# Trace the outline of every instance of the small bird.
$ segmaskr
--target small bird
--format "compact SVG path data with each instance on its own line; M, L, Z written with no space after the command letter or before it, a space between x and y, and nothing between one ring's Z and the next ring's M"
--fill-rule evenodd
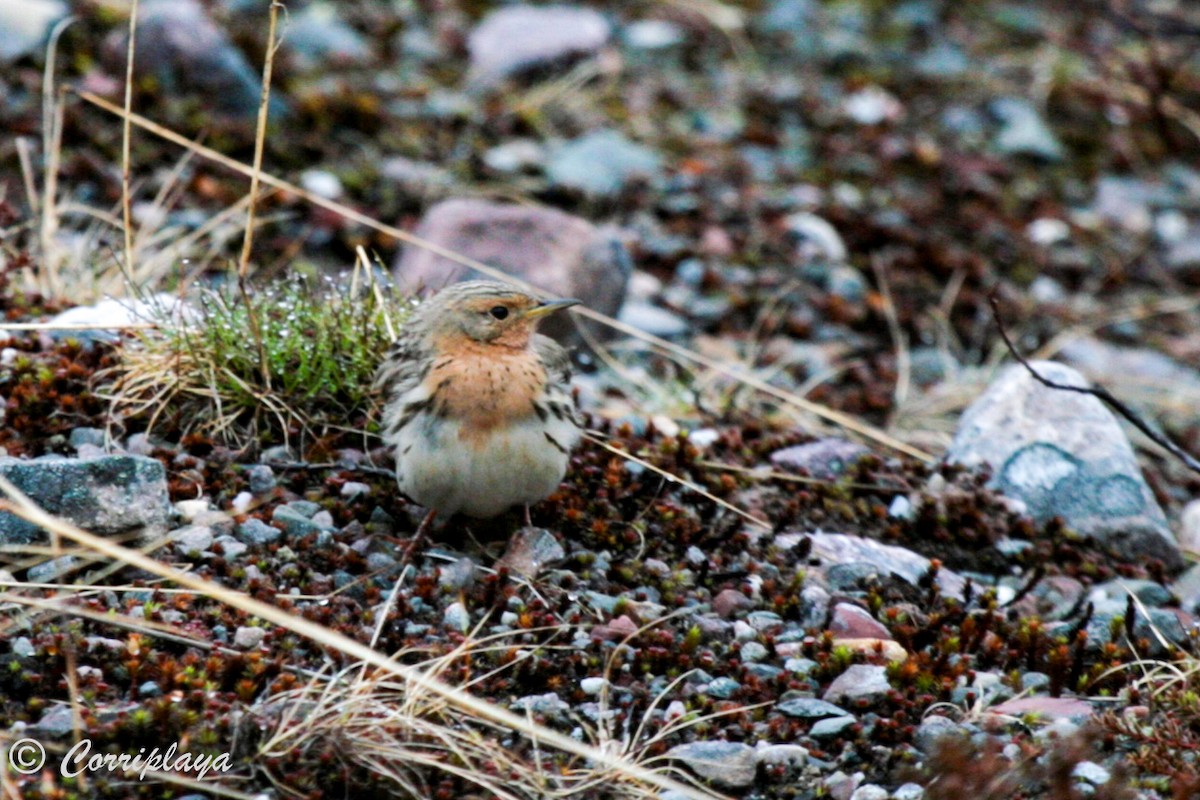
M555 341L535 331L539 319L580 302L572 299L545 300L506 284L488 281L470 281L451 285L417 307L377 371L374 387L386 393L381 435L394 450L397 480L402 493L429 510L407 550L411 553L437 514L448 516L458 513L477 518L493 517L523 503L529 524L529 506L554 492L566 472L570 453L582 435L570 387L570 362L566 351Z

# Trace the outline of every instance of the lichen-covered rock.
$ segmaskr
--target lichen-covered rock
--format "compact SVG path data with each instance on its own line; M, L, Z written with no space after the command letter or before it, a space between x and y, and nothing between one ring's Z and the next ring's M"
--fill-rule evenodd
M1167 527L1166 518L1142 476L1130 444L1113 414L1095 396L1045 387L1033 379L1022 366L1013 366L1000 375L964 413L946 459L970 467L989 466L994 474L990 484L1008 496L1021 500L1033 518L1042 522L1059 515L1077 533L1093 536L1127 559L1160 558L1170 570L1182 569L1183 561L1177 543ZM1087 381L1075 370L1054 362L1033 362L1033 367L1046 379L1065 385L1087 387Z
M46 511L94 533L111 534L142 528L148 537L165 532L170 506L165 470L159 461L142 456L113 455L90 459L76 459L45 457L29 461L12 458L0 458L0 473ZM8 513L0 513L0 542L8 544L28 544L39 538L39 528Z

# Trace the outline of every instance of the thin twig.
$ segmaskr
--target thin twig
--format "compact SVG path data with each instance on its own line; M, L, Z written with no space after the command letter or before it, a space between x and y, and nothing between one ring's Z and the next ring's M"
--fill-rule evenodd
M256 206L262 172L261 168L266 135L267 120L269 115L270 86L274 60L278 45L276 37L279 3L272 2L269 9L268 45L265 57L254 151L246 226L244 234L243 246L238 265L238 286L247 307L247 318L259 352L260 369L265 388L271 388L271 375L260 325L252 304L249 300L246 284L253 241Z
M1082 387L1058 383L1042 376L1019 352L1011 340L1000 316L997 287L989 293L988 298L999 332L1009 352L1029 373L1035 380L1048 388L1093 396L1119 414L1155 443L1161 446L1185 464L1192 471L1200 473L1200 462L1186 452L1163 434L1155 430L1144 419L1106 389L1100 386Z

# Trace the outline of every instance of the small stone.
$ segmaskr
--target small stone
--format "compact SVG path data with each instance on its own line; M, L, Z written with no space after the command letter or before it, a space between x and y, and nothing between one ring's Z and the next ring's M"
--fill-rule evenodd
M660 174L663 159L655 150L632 141L619 131L608 129L596 129L573 140L560 144L551 150L546 166L547 176L554 185L576 190L587 195L603 197L615 195L637 180L652 179Z
M259 76L244 55L232 42L224 30L214 22L205 6L197 0L144 0L140 6L135 69L139 75L155 79L158 85L180 92L189 91L207 100L213 110L243 119L255 119L261 94ZM124 35L113 35L106 50L123 59L127 49ZM284 111L287 105L273 96L275 116Z
M862 772L857 772L852 775L847 775L839 770L825 779L824 784L829 796L835 800L849 800L854 791L861 785L865 777Z
M266 635L266 630L260 627L246 626L241 626L236 629L233 642L233 646L240 649L247 650L258 648L264 640Z
M568 719L572 710L570 705L562 700L556 693L550 692L542 695L531 695L517 699L512 705L512 709L521 712L527 712L550 719Z
M470 614L461 602L456 602L448 605L443 613L443 623L446 628L466 633L470 628Z
M744 744L724 741L699 741L675 746L666 753L668 757L680 760L699 776L727 788L736 789L748 787L753 783L756 772L756 758L754 748Z
M186 522L193 522L198 515L210 509L211 505L207 499L196 499L179 501L174 504L174 508L181 518Z
M765 646L755 641L745 643L741 648L740 653L741 657L744 662L758 662L768 657L768 651Z
M146 681L138 687L138 696L144 699L151 699L162 695L162 690L158 683L154 681Z
M236 536L243 542L249 545L265 545L276 541L284 534L281 530L268 524L257 518L251 518L239 525L236 530Z
M484 152L483 161L486 166L498 172L512 174L539 169L545 160L545 151L541 143L531 139L516 139L496 146Z
M506 552L497 562L497 567L505 567L515 574L527 578L534 578L547 566L563 560L566 556L566 551L550 531L542 528L523 527L510 539Z
M470 55L470 83L479 86L488 86L536 68L554 65L572 58L596 53L610 40L611 28L606 18L595 10L562 5L534 6L517 4L492 10L470 33L467 44Z
M38 721L25 729L26 733L39 738L59 739L68 735L74 730L74 717L70 705L66 704L52 705L46 710Z
M799 471L803 470L813 477L828 480L835 479L862 458L870 454L868 449L859 444L839 439L829 438L777 450L770 455L770 462L776 466Z
M170 536L174 541L177 551L185 555L194 552L203 552L208 550L212 547L214 539L214 533L212 529L206 526L192 525L172 532Z
M879 786L871 784L866 784L855 790L849 800L888 800L889 794L887 790Z
M243 514L247 512L253 502L254 498L252 494L246 490L238 493L232 500L230 504L231 510L236 514Z
M341 486L340 494L343 498L350 499L370 494L371 488L368 484L352 481L348 481Z
M799 719L817 719L850 715L849 712L831 703L815 698L794 698L778 704L776 710L787 716Z
M366 39L359 32L340 17L336 3L319 1L311 4L299 11L291 14L286 34L281 41L298 71L310 71L331 67L341 67L364 64L373 55ZM337 194L328 195L310 188L303 180L301 185L320 196L333 199L341 195Z
M270 466L259 464L251 467L247 472L247 477L250 491L256 495L260 495L265 494L273 490L276 486L276 480L274 471Z
M238 559L248 548L248 545L231 536L220 536L215 540L214 545L219 545L223 556L226 560L231 561Z
M321 526L290 505L284 506L278 506L273 510L272 521L283 526L284 532L290 537L298 538L320 532Z
M798 257L804 262L844 263L848 257L848 250L842 238L833 225L823 218L808 212L800 212L789 216L785 221L788 236L793 243Z
M865 664L856 664L849 667L831 682L823 697L828 702L858 702L873 703L884 698L891 690L885 667Z
M19 658L26 658L33 657L36 653L36 649L29 638L21 635L13 640L11 645L12 653Z
M990 708L986 713L1023 718L1028 717L1049 720L1065 719L1070 721L1085 720L1094 715L1095 711L1092 705L1085 700L1065 697L1034 696L1010 700Z
M819 666L817 662L811 659L791 657L784 662L784 668L798 677L805 677Z
M910 500L904 495L897 495L888 507L888 516L893 519L910 520L913 518L914 507Z
M905 783L893 791L892 796L892 800L923 800L924 796L924 788L918 784L914 783Z
M821 719L813 724L809 731L809 736L815 739L832 738L840 736L849 728L857 723L857 719L852 716L844 716Z
M877 86L868 86L844 97L842 104L843 113L859 125L872 126L885 122L894 122L904 115L904 108L900 101L892 94Z
M672 312L647 302L629 301L622 306L618 319L620 322L652 335L667 339L684 336L690 333L691 327L686 319Z
M1062 161L1064 154L1064 148L1032 103L1024 99L1012 98L1001 98L992 102L990 111L1001 120L1002 124L993 141L995 148L1005 154L1022 155L1052 162Z
M1111 778L1111 772L1100 765L1090 761L1083 761L1076 764L1072 771L1072 776L1080 780L1098 787L1107 784Z
M71 447L77 450L83 445L91 445L95 447L102 448L106 442L106 435L103 429L96 428L80 427L72 430L68 441Z
M921 722L914 736L914 744L922 752L926 754L932 753L938 741L944 737L962 735L964 731L963 727L947 717L935 714L927 717Z
M710 681L704 690L704 694L717 699L727 699L742 688L741 684L735 680L722 676Z
M799 745L781 744L768 744L760 740L756 746L755 753L758 763L770 766L780 766L795 769L802 767L806 764L809 754L809 750Z
M872 617L869 612L858 606L847 603L838 603L834 608L832 619L828 628L836 637L847 638L857 638L892 639L891 635L887 628Z
M467 589L474 584L477 571L477 564L470 557L462 557L449 564L441 567L438 580L440 586L451 592L459 592Z
M10 62L22 57L39 53L45 45L53 26L69 13L68 5L60 0L0 0L0 62Z
M740 591L727 588L718 593L712 602L713 610L721 617L727 619L738 611L753 607L754 603Z
M52 582L73 570L81 563L75 556L62 556L30 567L27 572L27 579L29 583L47 583Z
M584 678L580 682L580 688L583 693L590 696L597 696L610 684L606 679L599 677Z

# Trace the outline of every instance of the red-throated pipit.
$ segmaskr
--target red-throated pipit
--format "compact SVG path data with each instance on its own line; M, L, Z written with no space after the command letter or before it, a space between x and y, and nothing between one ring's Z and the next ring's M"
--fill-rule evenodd
M412 552L436 514L493 517L521 503L527 507L555 491L567 468L570 452L581 436L570 388L570 363L566 352L558 343L534 330L540 317L579 303L575 300L545 300L499 282L475 281L453 284L417 307L376 373L375 387L384 389L383 439L395 449L396 473L401 492L429 510L408 550Z

